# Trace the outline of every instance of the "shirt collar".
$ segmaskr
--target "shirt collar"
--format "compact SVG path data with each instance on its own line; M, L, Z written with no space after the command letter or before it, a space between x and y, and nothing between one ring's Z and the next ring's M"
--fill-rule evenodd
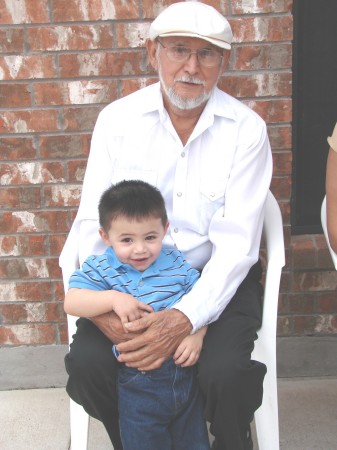
M229 100L229 95L222 91L217 87L215 87L209 100L206 105L205 110L204 109L205 114L211 114L217 116L223 117L229 119L236 120L237 118L235 111L231 102L225 100Z
M124 263L119 260L114 251L111 247L108 247L105 252L108 256L109 260L109 263L117 270L121 268L126 266Z
M164 110L163 99L160 87L160 82L157 82L148 87L151 91L151 95L148 96L146 102L143 106L143 111L146 115L146 113L158 112L161 114Z

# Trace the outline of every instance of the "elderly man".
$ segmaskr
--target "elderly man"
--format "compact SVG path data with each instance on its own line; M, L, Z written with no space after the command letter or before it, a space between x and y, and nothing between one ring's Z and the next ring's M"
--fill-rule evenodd
M259 248L263 222L263 212L272 172L271 153L265 123L250 109L217 88L218 81L228 64L232 35L228 21L212 7L195 1L175 3L166 9L152 22L147 48L150 63L158 72L160 82L112 103L100 113L95 128L84 182L80 208L61 257L61 266L65 267L78 251L80 261L90 254L100 252L97 216L97 207L101 193L112 184L124 179L141 179L158 187L164 196L170 224L165 244L175 246L182 251L190 264L203 273L193 288L173 309L150 314L129 324L129 332L125 333L116 317L107 309L106 313L91 320L81 318L77 323L77 330L70 352L66 357L66 368L69 375L67 390L70 396L90 414L103 422L116 449L121 448L118 433L118 412L115 389L116 362L111 353L111 341L115 343L120 353L119 361L144 372L158 368L173 353L184 337L208 324L208 329L198 363L198 378L205 400L204 415L215 438L212 448L222 450L244 450L252 448L250 425L254 412L261 404L263 391L262 386L266 369L264 365L250 359L262 313L262 289L260 283ZM76 238L78 249L71 245Z

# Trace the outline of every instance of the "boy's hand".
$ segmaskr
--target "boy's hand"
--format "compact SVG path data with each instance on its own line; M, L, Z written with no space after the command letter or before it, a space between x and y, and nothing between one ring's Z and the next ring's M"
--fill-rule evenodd
M126 294L124 298L117 302L116 301L113 308L114 312L118 315L123 325L133 321L139 319L148 313L153 312L153 308L150 306L142 302L135 299L132 295ZM123 329L127 332L126 328Z
M203 341L206 331L206 327L205 327L193 334L185 337L175 352L173 358L176 364L182 367L187 367L196 364L199 358L202 347Z
M90 317L90 319L112 342L116 344L127 341L139 335L140 333L136 331L135 333L129 331L124 325L124 324L142 317L149 312L153 311L152 307L137 300L130 294L115 291L115 292L110 291L113 295L112 310L105 313Z

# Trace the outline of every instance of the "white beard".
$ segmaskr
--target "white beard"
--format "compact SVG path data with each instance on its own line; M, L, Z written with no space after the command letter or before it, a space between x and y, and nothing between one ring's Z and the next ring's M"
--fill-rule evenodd
M181 110L191 110L196 108L206 103L210 97L212 93L213 89L208 92L204 91L202 94L195 98L191 99L184 98L179 95L175 92L175 83L179 81L180 82L186 82L204 85L204 82L193 77L186 75L175 80L173 86L167 87L163 79L160 61L158 57L158 73L160 82L163 90L165 94L169 100L171 104Z

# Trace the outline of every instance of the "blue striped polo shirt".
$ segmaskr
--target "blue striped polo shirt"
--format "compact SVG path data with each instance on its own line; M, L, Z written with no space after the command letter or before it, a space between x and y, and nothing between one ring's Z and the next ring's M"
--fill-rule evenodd
M164 247L158 257L150 267L143 272L138 271L128 264L122 263L117 257L112 248L108 248L103 255L93 255L87 258L83 264L81 269L76 270L70 278L69 284L69 288L79 288L95 290L99 291L104 290L115 290L133 295L137 299L150 305L156 311L170 308L180 300L182 296L189 292L199 277L199 272L190 265L184 258L181 252L174 248L168 247Z

